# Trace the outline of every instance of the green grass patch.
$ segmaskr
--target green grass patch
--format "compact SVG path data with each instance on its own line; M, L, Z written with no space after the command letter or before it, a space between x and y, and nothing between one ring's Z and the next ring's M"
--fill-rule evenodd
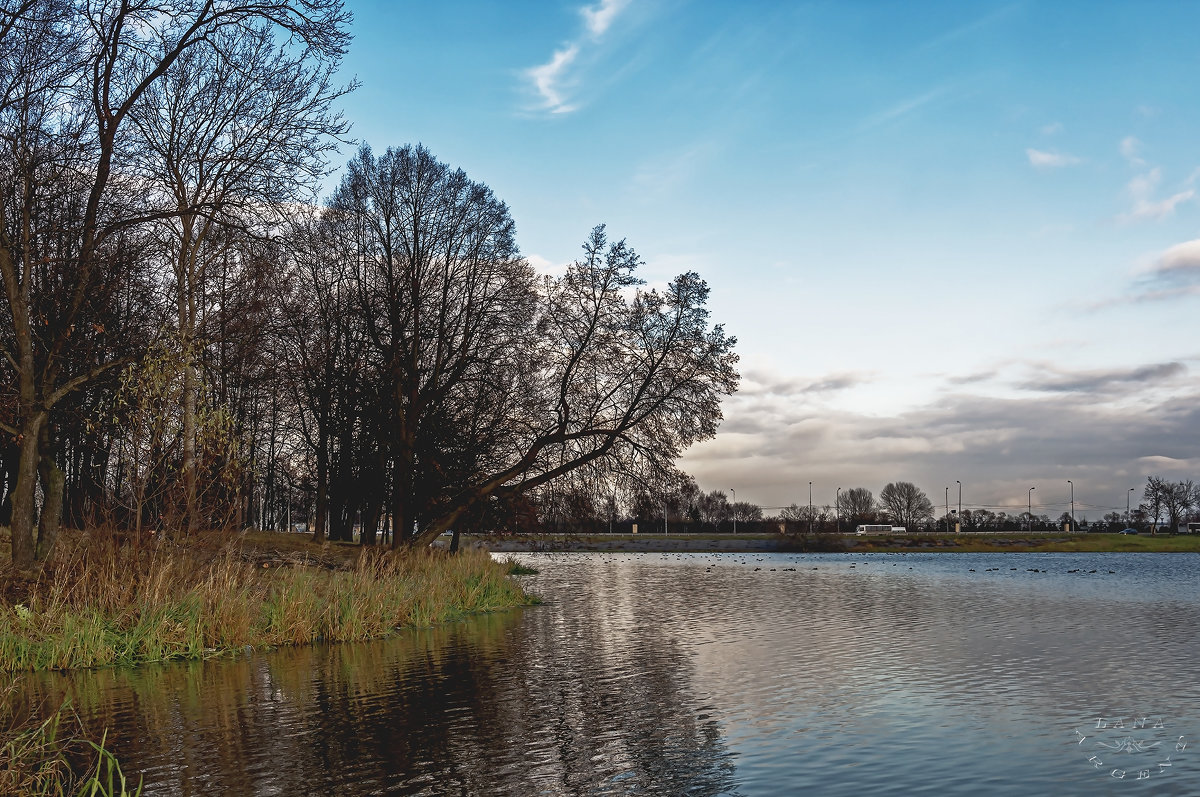
M530 566L524 564L510 557L505 562L508 575L534 575L539 573L539 570Z
M65 546L22 594L9 588L0 602L0 671L67 669L203 658L246 648L373 639L391 634L399 627L435 625L475 613L528 605L534 601L509 575L509 564L493 560L486 551L468 550L453 555L437 551L392 552L357 548L349 553L281 556L279 552L232 543L215 550L160 546L139 550L87 535Z

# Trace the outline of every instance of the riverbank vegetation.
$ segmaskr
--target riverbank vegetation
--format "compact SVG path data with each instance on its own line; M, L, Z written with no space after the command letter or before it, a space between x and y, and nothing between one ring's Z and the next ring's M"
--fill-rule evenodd
M135 797L141 793L140 779L136 786L125 777L116 758L105 746L105 736L101 733L99 742L91 741L80 719L68 702L62 703L44 719L38 720L13 710L18 683L11 681L0 689L0 794L33 797Z
M495 561L484 551L472 550L453 555L437 550L413 551L402 555L350 546L318 546L296 540L297 535L270 534L227 542L221 535L180 547L169 543L123 544L108 534L66 534L54 555L37 574L22 578L9 574L6 597L0 604L0 671L67 669L211 657L253 647L364 640L385 636L404 626L428 626L474 613L525 605L531 600L509 575L509 563Z

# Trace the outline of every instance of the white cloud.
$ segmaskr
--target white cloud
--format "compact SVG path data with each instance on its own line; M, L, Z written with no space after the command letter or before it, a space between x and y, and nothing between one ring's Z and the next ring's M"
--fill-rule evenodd
M630 0L600 0L596 4L584 6L579 9L591 41L581 38L568 42L555 51L548 62L526 69L523 74L539 98L537 110L554 114L566 114L577 110L579 105L571 100L570 91L579 82L571 76L571 71L577 71L579 57L585 46L595 46L597 40L607 32L620 12L629 4Z
M1172 214L1177 206L1192 199L1195 195L1195 190L1190 188L1163 199L1156 200L1152 198L1161 180L1161 168L1155 167L1146 173L1135 176L1128 184L1127 189L1133 200L1133 208L1118 218L1123 222L1130 222L1145 219L1160 219Z
M1123 294L1092 305L1092 309L1103 309L1115 306L1161 302L1200 295L1200 239L1193 239L1170 247L1149 261L1139 269L1133 282Z
M1055 135L1064 131L1064 125L1060 122L1057 121L1046 125L1041 128L1041 133L1045 135Z
M1147 277L1156 280L1174 283L1193 282L1200 284L1200 239L1194 239L1173 246L1164 251L1146 272Z
M1123 157L1133 165L1138 166L1144 165L1146 163L1139 155L1141 144L1140 140L1133 136L1128 136L1120 142L1120 151Z
M623 8L628 5L629 0L601 0L594 6L584 6L580 12L590 33L595 37L603 35Z
M572 44L556 52L548 63L528 69L526 73L533 84L535 89L542 99L542 108L552 113L567 113L576 109L566 101L562 84L565 72L578 55L579 48L578 44Z
M558 277L566 273L567 268L569 264L565 263L560 264L556 264L552 261L538 254L527 254L525 259L539 275Z
M823 403L805 389L847 379L843 373L813 379L748 370L745 389L722 403L726 420L716 438L688 451L680 465L697 477L703 489L735 485L745 499L776 507L796 500L808 480L814 481L814 502L831 502L836 487L866 486L876 492L888 481L908 479L940 499L943 486L962 479L965 504L1013 503L1016 511L1024 511L1028 485L1074 479L1078 500L1090 503L1099 517L1098 506L1124 504L1124 491L1147 473L1161 473L1179 466L1178 460L1194 455L1188 444L1200 430L1200 404L1182 365L1173 363L1128 364L1106 372L1056 370L1045 377L1062 382L1036 394L1024 391L1006 398L979 394L966 385L929 403L890 415L868 415L851 410L841 396L844 391L881 389L876 383L852 378ZM1065 507L1066 494L1042 500Z
M1030 164L1037 168L1055 168L1073 165L1081 163L1081 159L1072 155L1054 152L1049 152L1028 148L1026 152Z

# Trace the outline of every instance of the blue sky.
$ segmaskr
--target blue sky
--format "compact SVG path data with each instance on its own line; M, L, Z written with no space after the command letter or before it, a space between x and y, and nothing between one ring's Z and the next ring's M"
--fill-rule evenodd
M914 480L938 502L964 482L964 505L1024 506L1029 485L1047 514L1062 512L1072 478L1078 508L1093 518L1125 503L1125 492L1151 474L1200 479L1200 110L1200 4L1184 2L847 2L803 3L600 0L596 2L353 2L355 41L344 70L363 84L344 104L356 137L378 149L417 141L491 187L511 206L523 253L547 270L573 259L589 229L600 222L647 260L643 276L654 285L692 268L709 280L713 317L739 338L744 390L724 404L725 422L717 438L690 450L682 464L707 489L728 489L768 507L806 501L809 480L817 503L830 503L837 486L879 489L889 480Z

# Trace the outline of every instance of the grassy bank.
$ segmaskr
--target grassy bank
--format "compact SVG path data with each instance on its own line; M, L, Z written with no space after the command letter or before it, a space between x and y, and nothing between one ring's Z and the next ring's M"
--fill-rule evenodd
M350 546L312 546L292 535L262 535L221 545L135 546L117 543L110 534L85 534L66 539L36 579L23 579L11 571L0 575L6 582L0 605L0 671L63 669L202 658L251 647L290 645L318 641L356 641L386 636L399 627L437 624L470 614L528 604L529 598L508 574L508 567L481 551L467 551L455 556L431 550L398 555Z

